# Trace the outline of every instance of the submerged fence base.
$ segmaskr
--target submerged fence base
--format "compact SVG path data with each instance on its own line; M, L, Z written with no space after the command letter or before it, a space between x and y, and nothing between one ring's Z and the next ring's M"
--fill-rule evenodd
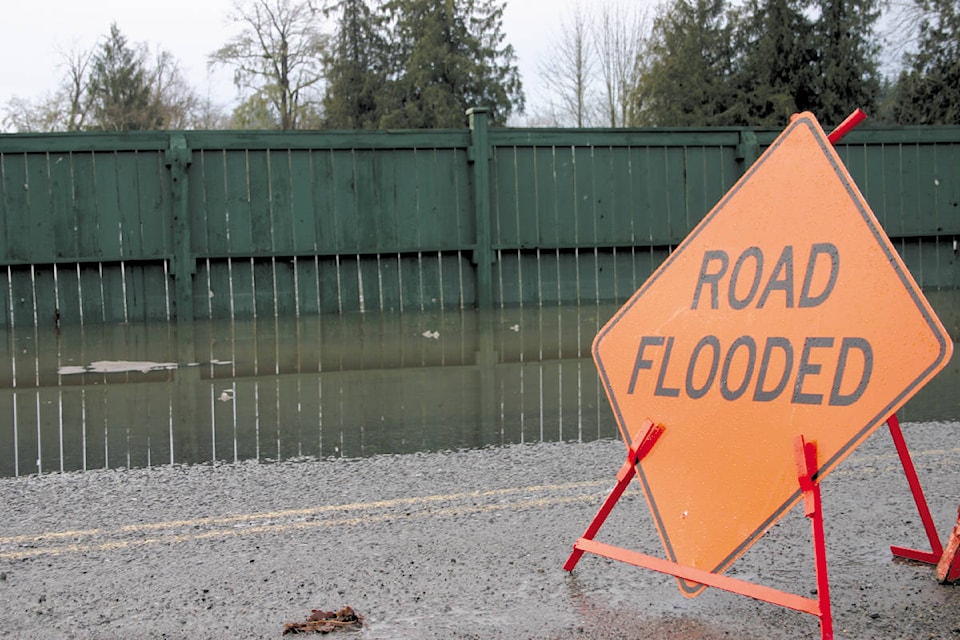
M183 463L368 455L560 440L589 440L614 436L616 431L589 356L589 341L615 308L610 305L474 312L345 313L301 318L270 317L251 321L199 321L188 326L162 323L31 329L24 335L8 335L0 409L0 475Z

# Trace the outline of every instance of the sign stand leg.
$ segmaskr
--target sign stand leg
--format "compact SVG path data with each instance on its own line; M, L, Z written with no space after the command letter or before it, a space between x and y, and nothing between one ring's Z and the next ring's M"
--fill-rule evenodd
M943 584L957 582L960 578L960 511L958 511L958 521L948 538L948 542L937 566L936 573L938 581Z
M563 569L571 571L585 552L623 562L708 586L717 588L817 616L820 621L821 640L834 640L829 594L824 533L819 484L813 479L817 469L817 452L815 443L806 443L800 435L794 442L799 484L804 498L805 515L812 521L817 591L817 599L808 598L724 575L684 565L620 547L595 541L594 537L635 473L635 464L646 455L664 429L661 424L653 427L652 422L638 448L629 451L627 460L617 476L617 483L583 536L574 545L574 549Z
M898 417L894 413L887 421L888 426L903 468L932 550L927 552L896 546L891 546L891 551L894 556L935 565L939 562L943 554L943 548L934 523L901 429Z
M664 430L663 425L655 425L649 420L645 422L646 430L637 448L629 448L627 458L617 475L617 482L580 540L592 540L635 475L635 466L651 449ZM574 549L563 567L565 571L572 571L585 551L575 544Z
M812 479L817 470L817 458L816 443L806 443L801 435L795 439L795 455L798 473L798 479L804 498L804 511L806 516L811 519L817 589L818 614L821 624L821 635L824 640L833 639L832 619L827 568L825 541L820 485Z

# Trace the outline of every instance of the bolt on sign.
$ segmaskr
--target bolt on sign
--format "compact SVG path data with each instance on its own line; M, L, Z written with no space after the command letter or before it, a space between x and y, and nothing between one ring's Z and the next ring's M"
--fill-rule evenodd
M816 442L819 459L817 478L823 478L949 362L953 343L909 273L813 115L800 114L595 337L593 355L624 440L631 448L638 445L647 420L664 425L666 431L636 469L669 560L718 574L727 568L800 500L793 443L797 435ZM705 587L680 580L681 591L693 597Z

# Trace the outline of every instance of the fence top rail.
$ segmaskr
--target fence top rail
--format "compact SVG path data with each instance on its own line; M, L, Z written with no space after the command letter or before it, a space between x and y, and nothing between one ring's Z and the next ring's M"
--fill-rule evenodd
M163 151L170 148L173 136L185 139L187 148L200 151L239 150L323 150L356 149L384 150L393 149L466 149L470 143L470 131L466 129L441 130L313 131L194 131L79 132L0 134L0 153L41 153Z
M652 128L636 129L507 129L490 129L490 141L494 146L515 147L670 147L697 146L735 146L740 142L740 138L745 129L739 128L693 129L656 129Z
M434 130L320 131L232 131L210 130L111 132L67 132L0 134L0 153L58 153L164 151L170 148L172 137L184 138L188 149L200 151L245 150L351 150L426 149L468 149L471 143L470 129L438 129ZM774 140L779 130L736 127L714 127L710 128L565 128L490 128L489 141L492 147L645 147L733 146L742 142L745 132L753 132L759 145L767 145ZM862 126L846 137L842 145L960 143L960 126Z

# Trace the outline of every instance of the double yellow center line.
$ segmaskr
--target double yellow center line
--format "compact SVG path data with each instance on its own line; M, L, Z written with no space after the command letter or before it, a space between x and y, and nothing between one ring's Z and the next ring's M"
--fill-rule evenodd
M44 556L56 556L74 553L95 553L161 544L168 544L260 534L276 534L317 528L359 525L394 520L442 517L510 510L519 511L544 508L553 505L579 502L600 504L612 482L608 479L560 484L550 484L402 498L255 513L131 524L115 528L96 528L0 537L0 560L16 560Z
M171 544L261 534L276 534L313 529L407 520L415 518L437 518L502 511L520 511L538 509L560 504L589 503L599 506L613 484L612 479L599 480L430 495L221 516L130 524L114 528L94 528L0 537L0 561L79 553L96 553L162 544ZM886 453L877 455L856 455L835 474L842 475L863 474L863 466L884 462L897 467L896 454ZM913 458L925 457L956 458L960 448L926 450L912 453Z

